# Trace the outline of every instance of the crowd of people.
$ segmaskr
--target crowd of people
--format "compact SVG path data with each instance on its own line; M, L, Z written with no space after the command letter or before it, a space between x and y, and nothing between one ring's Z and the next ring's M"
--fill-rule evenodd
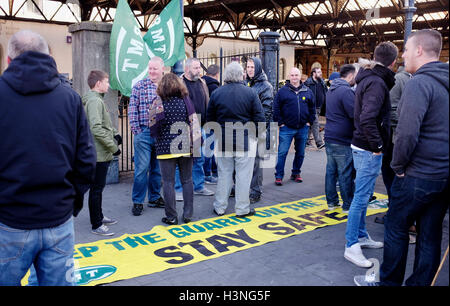
M293 140L295 150L290 179L302 183L301 169L310 132L319 150L325 148L327 160L324 184L328 209L333 210L342 206L342 212L348 215L345 237L344 258L360 267L369 268L374 264L363 255L363 248L384 248L379 280L355 275L356 285L403 285L408 248L410 227L416 225L417 239L413 273L406 281L406 285L429 285L439 265L442 234L442 222L448 207L449 150L448 145L449 101L449 64L438 61L443 43L440 33L434 30L421 30L409 35L402 57L405 66L394 72L398 59L398 49L392 42L382 42L375 48L373 59L362 59L356 64L345 64L330 79L331 87L326 86L320 69L313 69L310 77L303 83L300 69L291 68L288 82L275 93L257 57L249 58L244 69L237 61L225 66L223 86L218 81L219 67L211 64L203 78L201 63L195 58L186 59L184 74L180 77L170 72L164 74L164 60L155 56L148 63L148 76L133 86L128 109L131 130L134 135L134 173L131 214L140 216L145 206L165 209L165 217L160 221L169 225L192 222L194 214L194 195L213 196L212 215L223 216L231 196L235 196L235 217L242 218L256 214L251 204L260 201L263 192L261 159L272 145L271 130L275 121L279 131L274 183L280 187L283 183L286 159ZM121 153L122 138L113 126L103 98L109 87L109 77L104 71L92 70L87 79L90 90L81 97L59 75L47 44L39 34L29 31L20 31L11 37L8 47L8 68L0 78L0 124L5 132L0 147L0 264L0 285L17 285L30 267L38 285L73 285L66 275L73 255L74 239L73 216L77 216L83 204L84 195L89 189L88 202L92 233L105 236L114 235L108 226L118 222L102 213L102 196L110 161ZM389 209L382 221L385 225L384 242L372 240L365 227L366 212L380 171L388 194ZM325 139L321 138L318 119L325 108ZM176 201L183 201L183 214L179 219ZM215 194L204 184L218 184Z

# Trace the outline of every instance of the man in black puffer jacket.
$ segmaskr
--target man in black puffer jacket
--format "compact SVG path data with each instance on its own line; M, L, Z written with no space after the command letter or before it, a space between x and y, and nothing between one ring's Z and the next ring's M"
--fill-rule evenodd
M269 83L266 75L262 68L261 62L259 58L253 57L248 60L246 68L247 78L247 85L256 91L263 107L265 119L267 124L267 141L270 145L270 136L269 124L272 119L272 105L274 96L272 85ZM250 202L254 203L260 200L262 193L262 181L263 177L260 162L259 152L257 152L257 156L255 158L255 164L253 172L250 194ZM266 148L268 148L268 143L266 143Z
M391 107L389 91L395 85L395 74L392 70L398 54L398 48L391 42L382 42L375 48L373 61L360 59L359 63L361 67L356 77L357 88L355 94L354 117L354 124L355 128L351 144L354 165L356 172L354 196L349 210L346 233L346 244L344 257L358 266L368 268L374 264L363 256L361 248L382 248L384 243L371 240L365 226L365 218L369 200L374 190L376 179L381 170L382 154L386 147L389 140L390 122L390 111Z

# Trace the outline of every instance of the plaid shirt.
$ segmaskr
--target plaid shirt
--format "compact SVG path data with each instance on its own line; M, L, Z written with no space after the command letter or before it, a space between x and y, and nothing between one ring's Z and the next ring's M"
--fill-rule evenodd
M152 102L157 96L156 92L157 86L156 84L152 82L148 77L136 83L133 87L128 108L128 116L132 133L136 135L142 132L142 127L149 127L149 110Z

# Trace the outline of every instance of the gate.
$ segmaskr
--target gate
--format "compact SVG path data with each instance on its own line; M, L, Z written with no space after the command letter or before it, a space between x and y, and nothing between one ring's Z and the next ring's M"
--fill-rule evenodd
M129 126L128 111L129 97L119 95L118 102L118 110L119 114L118 131L121 135L123 139L123 144L119 147L122 153L119 157L119 172L124 173L134 171L133 139L133 135ZM244 53L223 55L223 48L220 48L220 56L216 57L208 57L198 58L200 62L205 74L208 66L212 64L217 64L220 68L220 79L219 81L222 86L223 83L223 71L226 66L233 61L237 61L243 65L245 70L246 63L250 57L261 57L260 51L253 51ZM278 88L274 88L276 91Z

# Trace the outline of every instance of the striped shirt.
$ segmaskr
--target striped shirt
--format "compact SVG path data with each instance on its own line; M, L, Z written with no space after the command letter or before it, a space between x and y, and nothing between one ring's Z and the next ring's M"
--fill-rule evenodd
M148 77L136 83L133 87L128 108L128 116L131 130L134 135L141 133L143 128L148 127L149 123L149 109L153 101L157 96L156 92L157 86L156 84L152 82Z

